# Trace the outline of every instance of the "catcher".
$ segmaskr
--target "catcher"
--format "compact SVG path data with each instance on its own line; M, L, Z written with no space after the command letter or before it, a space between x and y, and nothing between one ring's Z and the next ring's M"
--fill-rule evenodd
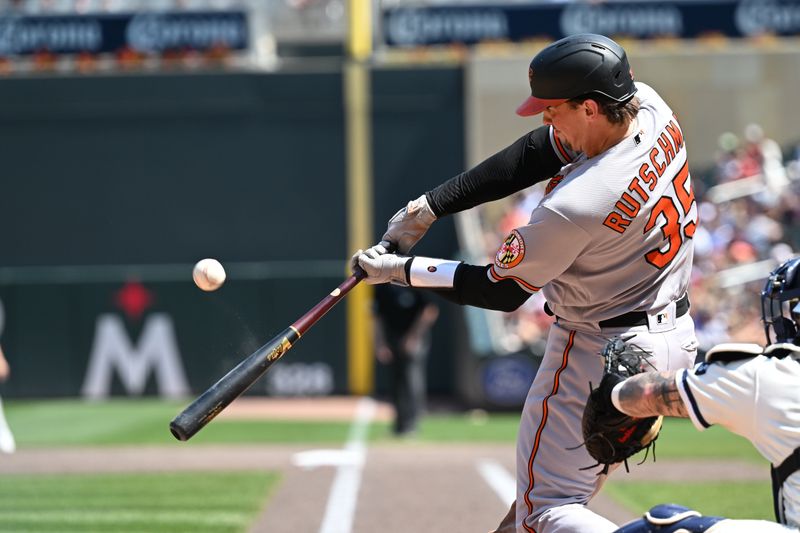
M800 381L800 256L783 263L771 273L761 294L762 314L767 340L767 348L754 344L720 344L708 352L705 361L691 369L663 372L642 372L649 355L628 339L612 339L605 348L606 368L602 381L591 393L584 415L584 436L588 450L598 463L606 465L621 461L652 443L661 416L690 418L699 431L718 424L748 439L771 464L774 507L777 523L701 516L698 512L676 505L661 505L653 508L640 519L622 527L617 533L684 532L800 532L800 395L797 388Z

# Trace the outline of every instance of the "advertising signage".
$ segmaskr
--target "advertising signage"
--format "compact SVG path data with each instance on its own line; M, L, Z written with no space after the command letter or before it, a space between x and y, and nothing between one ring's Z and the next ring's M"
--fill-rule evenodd
M491 41L522 41L534 39L557 39L568 35L585 32L642 39L661 38L694 38L712 35L740 38L764 35L791 36L800 34L800 0L681 0L660 2L612 1L598 3L528 4L481 4L443 5L385 9L382 14L384 43L390 46L405 47L459 43L468 44Z
M206 12L145 12L122 14L35 16L0 16L0 57L24 56L44 52L55 54L106 53L127 49L145 54L158 53L174 50L192 50L203 51L219 47L234 50L243 50L249 47L249 33L246 13L239 11L210 11Z

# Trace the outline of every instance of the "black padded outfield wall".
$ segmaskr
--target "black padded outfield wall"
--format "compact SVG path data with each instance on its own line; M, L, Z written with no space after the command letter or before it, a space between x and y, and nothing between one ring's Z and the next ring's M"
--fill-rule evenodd
M461 67L412 69L396 68L378 70L373 73L373 145L375 238L379 240L386 228L386 221L407 202L464 170L464 120L463 73ZM432 344L428 362L428 386L431 393L456 394L456 376L459 354L464 348L457 331L462 318L461 307L434 296L441 313L432 334ZM413 250L414 254L433 257L457 258L458 245L453 217L445 217L434 224L426 235ZM386 367L377 366L378 385L383 389L387 381Z
M139 395L181 396L201 392L237 362L306 311L345 277L347 258L342 81L338 65L312 72L7 79L0 81L0 137L4 164L0 194L0 299L3 305L0 337L13 374L0 392L11 397ZM463 161L462 91L460 71L375 72L375 115L376 219L385 219L403 197L459 171ZM336 307L250 392L271 395L347 393L345 307ZM219 292L204 294L191 281L191 264L203 257L217 257L228 267L229 280ZM432 392L449 393L450 359L443 357L432 363ZM443 222L429 243L444 253L455 240L450 222ZM450 132L446 144L418 141L438 128ZM451 352L445 334L436 340L442 353ZM397 192L391 184L399 180L405 188ZM386 101L392 111L381 112Z
M332 236L342 234L345 226L342 120L340 75L336 72L310 74L175 76L3 80L0 84L0 138L3 148L3 192L0 217L4 233L1 266L161 264L190 261L208 254L229 261L341 258L344 237L322 239L300 251L297 245L323 222Z

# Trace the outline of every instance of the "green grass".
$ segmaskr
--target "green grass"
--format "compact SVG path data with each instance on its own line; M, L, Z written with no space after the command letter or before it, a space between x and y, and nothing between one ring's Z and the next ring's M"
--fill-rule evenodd
M622 482L611 480L603 489L604 493L634 512L642 513L657 504L676 503L699 511L706 516L722 516L730 518L774 520L772 504L771 488L767 470L764 481L752 482L665 483Z
M170 421L187 403L144 399L117 399L101 402L88 402L80 400L5 401L6 415L20 447L158 444L177 444L168 427ZM350 425L350 421L236 420L220 418L211 422L185 445L229 443L282 443L337 444L346 441ZM667 459L728 457L757 462L763 460L748 441L717 427L699 433L688 420L667 419L657 445L657 457ZM486 414L480 411L463 413L432 413L423 418L417 440L424 442L481 442L514 443L518 429L519 413L498 413ZM388 438L389 423L376 422L371 425L370 440L381 441Z
M658 461L669 460L697 461L716 460L738 460L763 465L764 479L758 482L744 481L709 482L705 483L691 482L629 482L624 479L625 471L620 471L614 474L604 488L604 493L635 513L642 513L656 504L676 503L699 511L706 516L723 516L731 518L774 520L768 463L755 449L750 442L719 427L712 427L702 432L697 431L688 419L665 419L664 427L656 443L656 456ZM629 462L631 470L637 469L636 463L645 457L641 452ZM653 460L651 455L646 461Z
M277 481L277 475L265 473L202 473L26 475L3 475L0 479L0 532L124 532L128 533L189 532L200 533L245 532L254 519L268 493Z
M100 402L88 402L77 400L18 401L10 400L5 402L6 415L20 447L87 446L150 444L177 444L168 427L170 420L185 406L185 402L169 402L145 399L133 400L122 399ZM221 418L211 422L184 445L273 443L338 444L346 441L350 426L350 421L235 420ZM519 418L517 414L497 414L486 416L479 413L434 414L427 416L422 422L418 440L436 442L514 442ZM370 428L370 440L377 441L388 439L389 423L376 421Z
M169 422L185 406L186 402L166 402L155 400L113 400L102 402L86 402L77 400L42 401L5 401L7 419L14 432L19 447L155 444L178 444L169 430ZM184 445L230 443L340 443L345 441L350 425L347 421L326 422L280 421L246 421L217 419L213 421Z
M664 421L662 432L656 442L656 451L658 459L736 459L766 464L765 460L757 451L750 442L742 437L735 435L720 427L714 426L702 432L698 431L688 419L681 419L669 418Z
M498 414L486 415L477 411L472 413L431 415L423 419L420 428L420 438L427 441L436 442L501 442L515 443L520 418L519 414Z

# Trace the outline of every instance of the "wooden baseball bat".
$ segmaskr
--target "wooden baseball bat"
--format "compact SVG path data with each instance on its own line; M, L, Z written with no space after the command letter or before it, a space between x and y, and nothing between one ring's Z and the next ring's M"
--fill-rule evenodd
M365 273L359 269L295 322L241 362L195 400L171 421L170 430L177 440L187 441L213 419L235 399L243 393L294 345L296 341L334 306L354 287L365 277Z

